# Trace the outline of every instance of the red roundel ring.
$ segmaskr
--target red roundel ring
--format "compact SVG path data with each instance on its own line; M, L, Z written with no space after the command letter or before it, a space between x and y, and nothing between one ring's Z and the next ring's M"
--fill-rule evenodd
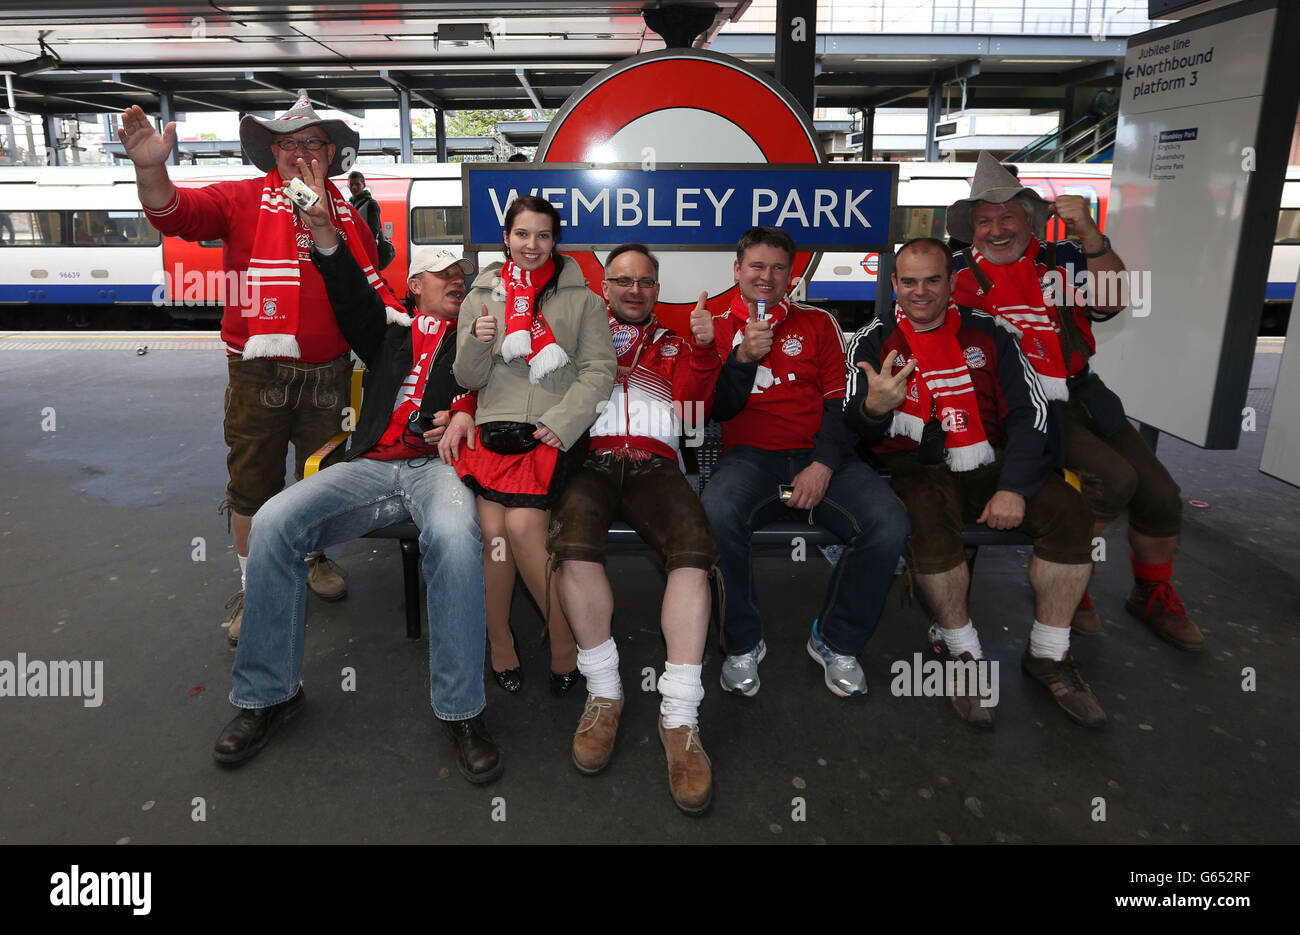
M815 129L794 100L769 78L736 59L703 50L666 50L627 59L594 76L567 101L551 123L537 151L536 161L546 163L586 163L608 161L598 153L620 130L646 115L675 107L707 112L734 126L752 141L767 163L814 164L823 161ZM662 322L682 334L689 334L688 317L693 303L660 302L656 312ZM605 273L594 254L587 251L568 253L580 264L589 282L598 290ZM724 313L732 301L735 285L709 297L708 306L715 316ZM798 252L793 263L792 278L803 277L815 255L811 252ZM739 162L743 159L717 159L713 153L696 160L673 161ZM715 288L721 284L700 283L700 288Z

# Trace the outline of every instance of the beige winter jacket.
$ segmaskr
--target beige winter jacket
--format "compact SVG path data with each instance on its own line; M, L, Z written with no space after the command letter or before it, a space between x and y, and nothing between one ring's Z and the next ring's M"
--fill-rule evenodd
M591 291L576 261L564 258L555 292L545 298L541 310L570 362L543 378L539 384L530 383L528 363L522 356L505 363L499 351L505 336L505 306L492 295L502 264L494 264L481 270L464 302L459 318L454 373L461 386L478 390L476 425L497 421L516 421L547 425L559 438L567 451L595 421L599 406L609 400L617 368L605 301ZM481 316L484 305L497 321L496 340L490 345L475 339L472 333L473 322Z

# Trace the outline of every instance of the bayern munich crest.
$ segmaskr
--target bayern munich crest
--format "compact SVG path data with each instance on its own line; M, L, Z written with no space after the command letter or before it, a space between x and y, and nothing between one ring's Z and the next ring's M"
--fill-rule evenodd
M984 367L988 361L982 349L976 346L972 346L964 349L963 353L968 369L979 369Z
M789 357L794 357L799 355L803 349L802 341L800 336L791 336L784 339L781 345L782 352Z
M630 325L620 324L611 329L611 334L616 355L622 355L635 341L638 335L638 329Z
M521 313L529 311L529 300L524 297L517 297L513 304L514 312Z

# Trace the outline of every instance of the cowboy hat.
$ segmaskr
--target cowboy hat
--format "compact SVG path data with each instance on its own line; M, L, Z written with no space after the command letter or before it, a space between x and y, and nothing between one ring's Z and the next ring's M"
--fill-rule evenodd
M258 169L268 173L276 167L276 158L270 149L276 135L292 133L318 125L335 146L335 155L324 174L333 177L347 172L355 161L359 145L359 134L339 119L323 119L316 114L305 92L301 92L298 100L290 109L278 117L270 119L247 115L240 121L240 141L245 154Z
M950 236L967 243L974 242L972 212L980 202L1003 204L1014 199L1026 210L1032 233L1042 233L1051 212L1051 204L1035 192L1023 186L1020 181L987 152L981 152L971 186L971 196L951 204L946 213L946 225Z

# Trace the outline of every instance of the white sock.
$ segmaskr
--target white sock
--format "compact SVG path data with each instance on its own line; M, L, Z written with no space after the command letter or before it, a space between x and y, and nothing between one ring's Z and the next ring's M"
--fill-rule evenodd
M246 589L246 578L248 558L247 556L237 554L237 556L240 568L241 580L241 591Z
M578 649L578 668L586 680L586 685L589 695L617 700L622 698L621 684L618 671L619 657L615 642L611 637L591 650Z
M966 652L970 652L975 660L984 659L981 643L972 621L968 618L967 624L957 629L941 629L941 635L949 654L955 658Z
M1051 627L1035 620L1031 630L1029 647L1030 655L1035 657L1057 661L1063 660L1069 648L1070 627Z
M682 665L666 663L664 674L660 677L657 687L661 697L660 711L665 729L672 729L684 726L692 726L698 724L698 707L704 696L702 681L702 665Z

